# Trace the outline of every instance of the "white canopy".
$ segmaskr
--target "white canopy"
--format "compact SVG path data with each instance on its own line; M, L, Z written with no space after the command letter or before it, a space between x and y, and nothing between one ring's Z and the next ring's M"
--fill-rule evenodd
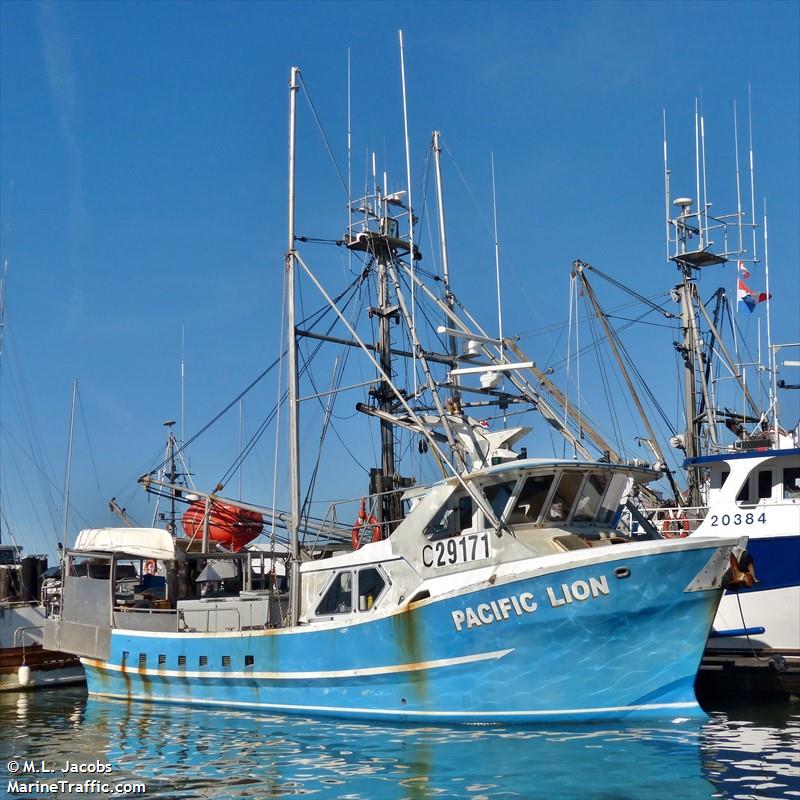
M141 558L160 560L173 560L175 556L175 546L171 535L167 530L151 528L127 528L118 528L84 529L78 535L74 549L80 551L122 553Z

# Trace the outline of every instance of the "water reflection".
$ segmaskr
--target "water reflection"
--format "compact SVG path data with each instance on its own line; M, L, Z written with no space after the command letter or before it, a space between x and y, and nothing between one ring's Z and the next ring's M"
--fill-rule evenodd
M113 764L115 781L138 779L147 782L147 800L203 798L276 798L305 796L351 800L414 800L425 798L468 798L472 800L518 798L618 800L660 798L785 797L800 789L796 745L800 731L800 716L788 707L784 718L760 719L752 714L743 722L717 711L704 723L680 721L655 725L552 726L538 729L507 727L403 727L281 717L241 711L192 711L184 707L90 700L77 689L58 692L0 696L0 712L4 734L0 740L0 767L12 756L57 763L105 760Z

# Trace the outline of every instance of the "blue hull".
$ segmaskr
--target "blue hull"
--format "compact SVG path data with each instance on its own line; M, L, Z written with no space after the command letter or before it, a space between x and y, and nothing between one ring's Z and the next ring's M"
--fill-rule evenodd
M722 590L684 591L718 547L710 544L704 548L621 557L601 563L533 575L417 603L390 614L352 622L309 625L290 630L266 630L212 634L203 633L147 634L114 629L109 661L84 660L90 694L155 701L260 708L279 712L412 721L473 722L521 722L702 714L694 695L694 680Z

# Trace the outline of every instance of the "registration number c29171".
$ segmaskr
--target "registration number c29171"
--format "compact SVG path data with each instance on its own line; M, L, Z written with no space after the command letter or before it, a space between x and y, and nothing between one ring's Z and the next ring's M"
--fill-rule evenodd
M488 532L480 533L466 534L427 544L422 548L422 560L425 567L440 567L490 558L492 554Z

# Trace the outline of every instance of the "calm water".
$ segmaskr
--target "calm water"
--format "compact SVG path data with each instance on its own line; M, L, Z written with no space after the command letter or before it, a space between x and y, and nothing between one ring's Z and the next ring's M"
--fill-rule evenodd
M53 776L25 775L59 780L65 759L77 763L110 762L113 782L144 781L147 800L167 800L308 797L364 800L441 798L574 800L692 800L696 798L800 798L800 704L763 706L715 711L703 722L667 721L656 724L547 726L538 728L498 727L409 727L325 721L222 710L193 711L180 707L88 699L81 688L53 692L0 695L0 797L8 796L8 760L15 758L60 769ZM108 797L102 794L22 792L11 797Z

